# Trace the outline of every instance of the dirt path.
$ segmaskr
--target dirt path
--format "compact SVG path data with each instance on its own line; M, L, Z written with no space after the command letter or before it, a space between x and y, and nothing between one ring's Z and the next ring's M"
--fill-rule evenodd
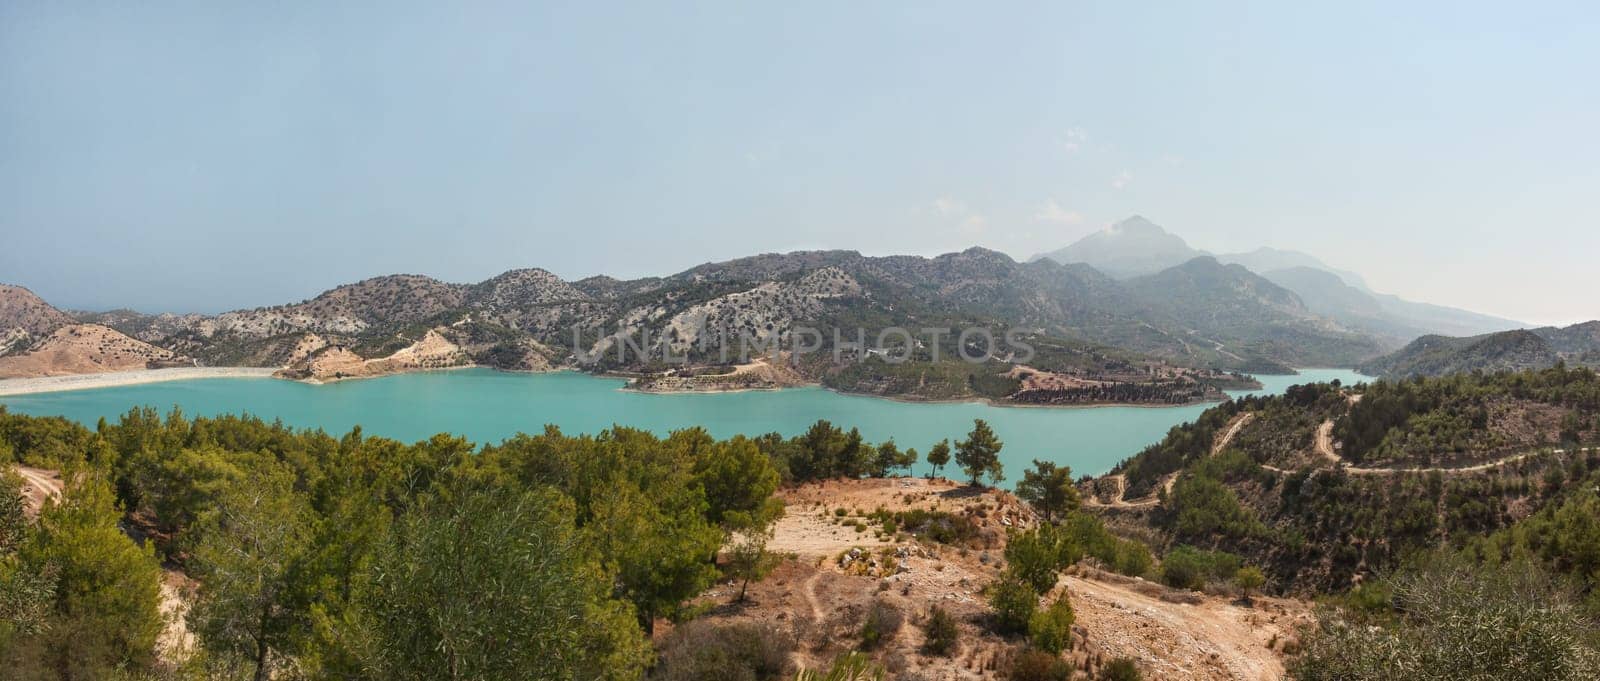
M46 500L51 499L59 499L62 493L64 485L58 472L45 469L34 468L19 465L15 468L26 485L23 491L25 499L25 509L29 516L37 516Z
M1255 412L1244 412L1234 418L1233 422L1220 438L1215 441L1210 455L1214 456L1218 454L1227 447L1244 426L1254 419Z
M1451 467L1438 466L1428 467L1369 467L1351 466L1336 452L1332 436L1334 424L1333 420L1325 420L1316 430L1315 447L1319 454L1348 473L1355 475L1378 475L1439 472L1448 473L1466 473L1483 471L1514 463L1547 451L1553 454L1567 454L1567 449L1555 449L1525 452L1469 466ZM1573 452L1586 453L1595 450L1591 447L1573 448ZM1285 472L1280 469L1266 467L1277 472Z
M802 586L801 593L809 608L813 622L820 623L825 622L825 614L819 603L816 593L817 584L824 574L825 570L818 570L812 576L808 578Z
M1111 502L1100 502L1092 498L1084 499L1082 503L1086 506L1104 508L1141 508L1159 504L1159 496L1154 494L1144 498L1130 501L1124 499L1126 492L1126 480L1123 474L1113 474L1103 478L1113 480L1118 487ZM1217 455L1229 445L1234 438L1254 417L1254 412L1245 412L1234 417L1230 425L1214 442L1210 452L1211 457ZM1178 472L1167 476L1162 486L1169 496L1179 477Z
M159 607L164 623L163 631L157 637L157 649L160 659L175 665L180 664L188 659L195 649L196 644L193 633L188 630L186 619L190 602L197 583L180 570L164 567L160 592L161 602Z
M1068 576L1065 581L1080 625L1087 634L1086 641L1108 656L1134 657L1154 678L1267 680L1283 678L1285 671L1279 650L1295 636L1296 626L1313 621L1306 604L1290 600L1258 598L1254 607L1237 606L1220 597L1204 596L1197 604L1173 603L1158 597L1164 589L1148 582Z
M197 584L180 570L164 568L160 588L160 611L164 624L157 640L157 651L161 659L177 665L187 659L194 649L194 637L187 627L185 618L190 598ZM27 485L24 490L26 509L31 517L36 517L47 499L61 499L64 491L64 482L57 471L23 466L16 466L17 471Z

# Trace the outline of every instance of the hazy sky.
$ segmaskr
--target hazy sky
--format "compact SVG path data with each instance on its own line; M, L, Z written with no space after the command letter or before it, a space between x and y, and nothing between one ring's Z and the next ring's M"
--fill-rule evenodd
M927 255L981 244L1025 259L1137 212L1213 252L1271 246L1303 250L1365 275L1374 289L1541 323L1600 317L1600 12L1594 3L1291 3L920 3L742 3L689 5L420 3L33 2L0 1L0 280L27 285L59 306L209 311L300 300L338 283L398 271L472 282L516 266L542 266L564 276L666 274L709 260L810 247Z

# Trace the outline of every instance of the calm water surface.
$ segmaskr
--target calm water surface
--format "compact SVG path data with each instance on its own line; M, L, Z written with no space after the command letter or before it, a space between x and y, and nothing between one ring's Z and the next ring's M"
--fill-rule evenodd
M293 425L341 434L359 423L366 433L413 441L447 430L481 442L495 442L519 432L536 432L553 423L569 434L590 433L618 424L662 432L699 424L717 437L774 432L795 436L820 418L844 427L858 427L870 442L893 438L902 447L915 447L921 452L942 438L960 439L977 417L988 420L1004 443L1001 459L1012 482L1035 457L1070 465L1076 474L1099 474L1163 436L1173 426L1193 419L1209 405L1174 407L1018 408L969 403L919 404L840 394L818 388L715 394L645 394L621 391L624 381L575 373L525 374L471 369L398 375L317 386L266 378L215 378L0 398L0 403L15 413L66 416L91 426L102 416L112 421L132 407L150 405L165 410L177 405L190 416L245 412ZM1261 376L1265 389L1229 394L1278 393L1294 384L1340 379L1348 384L1366 378L1350 370L1320 369L1293 376Z

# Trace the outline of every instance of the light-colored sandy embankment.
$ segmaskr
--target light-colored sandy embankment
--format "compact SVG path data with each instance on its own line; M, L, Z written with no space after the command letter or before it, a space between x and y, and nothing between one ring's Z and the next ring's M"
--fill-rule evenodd
M276 369L243 367L181 367L173 368L125 371L59 376L0 379L0 396L7 396L132 385L170 381L209 378L270 378Z

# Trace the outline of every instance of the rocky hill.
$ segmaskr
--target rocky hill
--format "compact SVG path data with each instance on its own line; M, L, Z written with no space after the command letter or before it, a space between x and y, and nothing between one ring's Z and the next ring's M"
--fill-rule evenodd
M1290 593L1340 592L1397 566L1411 552L1441 546L1462 546L1484 539L1592 487L1600 453L1600 377L1588 369L1557 369L1498 375L1462 375L1417 381L1377 382L1362 386L1315 385L1292 388L1283 396L1232 401L1204 412L1195 422L1175 428L1166 439L1118 465L1111 474L1081 484L1086 503L1112 525L1168 550L1181 545L1228 552L1267 569L1270 581Z
M286 375L335 377L440 365L474 364L515 369L569 366L628 374L655 386L719 389L766 386L765 380L816 382L849 391L927 399L989 399L1051 404L1109 401L1180 403L1221 397L1220 389L1249 384L1233 371L1281 372L1294 365L1347 365L1390 348L1309 309L1292 293L1242 268L1202 257L1144 277L1120 281L1090 266L1043 260L1020 263L999 252L974 248L931 258L912 256L869 257L853 251L817 251L762 255L701 265L671 276L625 281L600 276L569 283L542 269L513 270L476 284L449 283L418 275L388 275L341 286L303 302L214 315L144 315L123 311L78 316L208 365L285 367ZM799 344L813 353L785 359L793 371L739 371L736 366ZM892 348L879 346L879 331L906 328L913 337L884 340L920 360L903 365L886 361ZM429 348L449 348L424 362L386 361L427 340ZM987 328L997 339L992 343L935 329ZM1038 349L1035 359L1001 341L1007 334ZM48 321L52 309L39 301L34 317ZM960 362L962 353L981 361Z
M1219 263L1240 265L1299 296L1311 311L1362 333L1377 336L1386 344L1398 345L1423 334L1473 335L1526 327L1523 323L1444 306L1417 303L1370 290L1360 274L1331 267L1310 254L1273 248L1261 248L1247 252L1214 255ZM1088 236L1064 248L1033 257L1067 263L1084 263L1123 280L1153 275L1210 253L1190 247L1183 239L1137 215Z
M24 378L81 374L187 365L176 353L137 340L108 327L91 324L74 324L58 328L30 347L26 352L0 357L0 378Z
M1398 351L1362 364L1359 368L1366 373L1389 377L1403 377L1419 375L1436 376L1469 371L1516 371L1551 367L1560 361L1575 366L1600 366L1600 322L1592 321L1563 328L1551 327L1512 331L1462 338L1427 336L1417 339Z
M0 284L0 356L29 347L37 340L64 326L76 323L73 318L48 304L28 289L18 286Z

